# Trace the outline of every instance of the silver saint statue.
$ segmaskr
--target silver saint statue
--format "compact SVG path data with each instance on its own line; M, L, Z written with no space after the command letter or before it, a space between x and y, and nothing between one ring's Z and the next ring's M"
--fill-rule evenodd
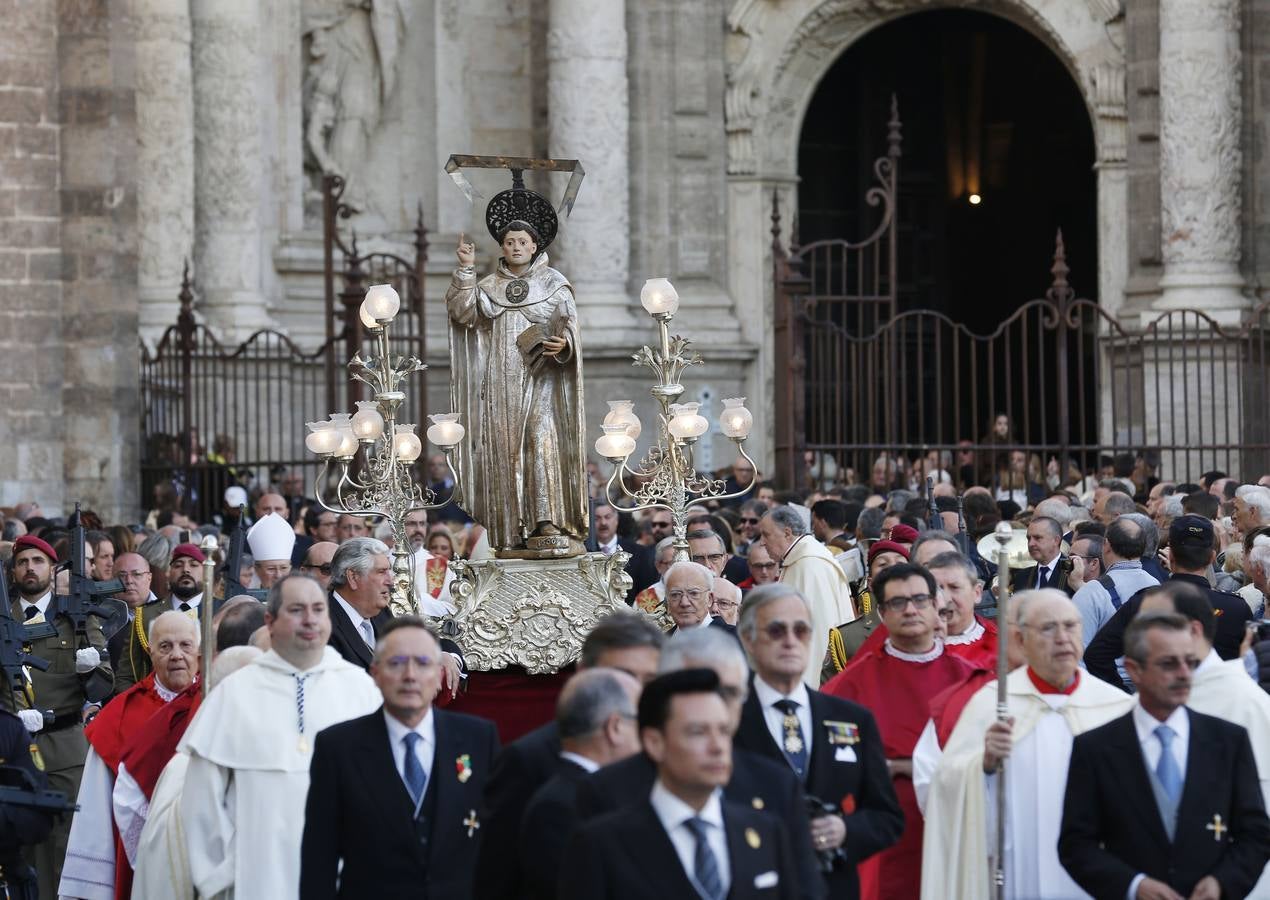
M487 529L491 546L503 557L571 556L583 552L582 541L588 530L588 500L585 486L584 411L580 334L573 289L564 276L549 265L545 249L554 237L558 223L549 203L520 185L493 198L486 217L491 234L499 241L503 254L495 272L478 281L474 271L475 246L461 235L457 251L458 265L446 297L450 325L451 381L456 408L468 428L468 439L459 450L463 508Z

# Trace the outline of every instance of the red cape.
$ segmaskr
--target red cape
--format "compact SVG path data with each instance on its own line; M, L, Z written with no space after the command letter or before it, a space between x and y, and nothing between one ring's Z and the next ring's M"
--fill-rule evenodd
M930 717L935 723L937 740L941 748L945 746L964 708L974 694L985 684L996 679L995 668L977 668L963 682L950 686L935 696L929 704Z
M201 703L202 697L201 683L196 682L153 715L138 734L127 744L121 758L123 764L148 799L152 799L153 791L164 767L175 753L178 744Z

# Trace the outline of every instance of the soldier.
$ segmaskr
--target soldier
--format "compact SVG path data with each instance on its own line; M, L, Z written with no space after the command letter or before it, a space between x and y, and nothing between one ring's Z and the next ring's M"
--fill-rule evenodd
M33 624L49 621L57 630L57 635L33 641L31 653L51 663L47 672L33 670L31 676L36 709L52 711L53 719L34 737L51 789L77 797L87 750L83 724L99 711L102 702L112 694L113 678L106 650L106 640L96 619L89 620L86 636L78 635L71 620L54 615L52 581L57 558L51 546L36 536L24 535L14 543L13 575L17 596L12 603L12 615L18 620ZM48 839L33 848L30 859L37 871L40 896L56 896L70 828L70 816L62 816L55 825Z

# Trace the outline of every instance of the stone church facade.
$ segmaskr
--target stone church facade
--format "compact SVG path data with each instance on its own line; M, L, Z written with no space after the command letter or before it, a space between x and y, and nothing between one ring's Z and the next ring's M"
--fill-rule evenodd
M427 287L433 411L448 409L443 295L460 233L476 235L483 268L496 256L480 216L442 169L450 153L577 157L588 173L551 256L575 285L584 322L588 417L597 432L606 399L632 398L649 421L648 378L631 376L630 354L655 334L637 299L644 278L667 275L683 297L674 330L692 338L708 363L686 381L716 416L725 397L747 395L756 414L755 453L769 461L773 388L771 210L773 193L787 212L796 204L800 121L823 74L852 43L886 21L951 5L1000 15L1037 36L1062 61L1085 99L1097 146L1098 302L1122 319L1187 306L1233 323L1260 302L1270 260L1270 178L1263 111L1270 105L1270 0L759 0L0 0L0 390L6 411L0 418L0 506L35 498L52 514L80 498L110 519L135 515L140 443L139 342L152 346L175 320L183 265L188 259L199 289L196 314L226 343L270 327L311 348L323 339L320 173L341 173L358 214L348 223L364 246L404 249L419 210L432 235ZM731 446L720 437L698 462L727 465ZM503 184L477 181L486 197Z

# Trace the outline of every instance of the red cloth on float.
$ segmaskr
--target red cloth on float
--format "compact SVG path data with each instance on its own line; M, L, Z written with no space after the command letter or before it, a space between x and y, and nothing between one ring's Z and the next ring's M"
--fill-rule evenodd
M530 675L523 668L515 667L489 672L473 672L469 674L466 687L448 706L449 710L487 718L497 725L500 743L504 745L554 719L557 696L574 670L570 667L557 673L548 675Z
M899 659L887 653L883 645L870 652L859 651L846 668L821 687L824 692L860 703L874 713L882 736L885 756L889 759L911 759L916 744L930 716L930 700L950 686L964 682L975 670L965 660L945 652L929 662L920 663ZM911 776L895 775L893 784L905 817L905 827L898 843L876 855L876 899L881 900L909 900L920 895L923 817L917 804Z

